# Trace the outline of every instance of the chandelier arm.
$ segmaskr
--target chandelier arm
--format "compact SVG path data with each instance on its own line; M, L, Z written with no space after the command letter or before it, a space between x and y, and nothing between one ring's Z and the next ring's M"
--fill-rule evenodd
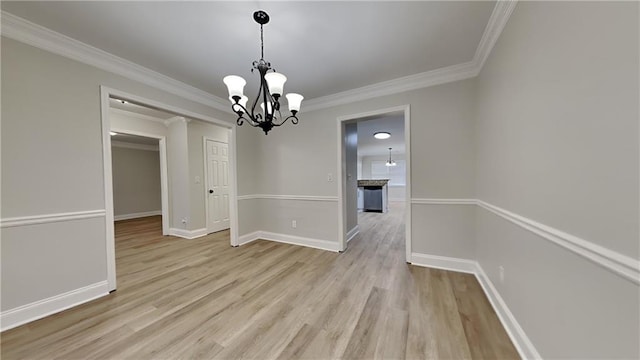
M240 126L246 121L248 124L255 127L258 123L253 116L252 116L248 114L248 110L242 105L238 103L234 103L236 104L232 104L232 109L238 116L237 121L237 125ZM247 115L250 117L248 118L243 115Z
M283 121L278 124L275 124L274 122L274 126L280 126L284 124L289 120L291 120L292 124L297 125L299 121L299 120L296 115L291 115L287 117L283 120Z

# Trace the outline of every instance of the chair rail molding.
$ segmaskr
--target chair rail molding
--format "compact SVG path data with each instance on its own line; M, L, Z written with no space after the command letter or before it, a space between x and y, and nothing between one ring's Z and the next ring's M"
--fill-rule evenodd
M640 260L632 258L586 240L525 217L478 199L457 199L435 198L411 198L411 204L428 205L475 205L519 226L580 256L595 263L620 276L637 284L640 284Z
M279 200L287 200L310 201L314 201L337 202L339 199L335 196L321 196L299 195L286 195L264 194L250 194L248 195L243 195L237 196L238 200L268 199Z
M20 226L25 226L50 223L69 221L84 219L104 217L107 213L103 208L98 210L92 210L71 212L36 215L29 216L15 217L0 219L0 228L4 228Z
M615 273L620 276L637 284L640 284L640 260L634 259L630 257L570 234L501 208L481 200L477 200L477 204L482 208L519 226L537 235L585 258Z

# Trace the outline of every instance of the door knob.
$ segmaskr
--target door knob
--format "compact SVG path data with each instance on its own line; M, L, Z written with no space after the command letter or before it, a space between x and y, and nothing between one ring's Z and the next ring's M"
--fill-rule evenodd
M214 193L214 190L210 189L209 192L210 194Z

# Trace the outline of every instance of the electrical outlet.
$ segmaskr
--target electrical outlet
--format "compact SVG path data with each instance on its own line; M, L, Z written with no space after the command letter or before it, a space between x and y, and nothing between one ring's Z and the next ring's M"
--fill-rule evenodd
M297 222L296 220L292 220L291 227L293 228L297 228Z
M504 283L505 275L505 271L504 266L500 265L499 268L499 275L500 283Z
M182 224L186 224L187 223L187 219L185 218L184 218L181 220Z
M328 173L327 177L327 181L329 182L333 181L333 175L332 173Z

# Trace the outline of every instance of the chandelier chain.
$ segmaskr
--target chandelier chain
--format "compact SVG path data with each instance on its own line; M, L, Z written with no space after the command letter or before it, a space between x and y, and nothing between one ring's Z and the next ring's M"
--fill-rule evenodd
M263 25L260 25L261 35L261 59L264 59L264 48L263 31Z

